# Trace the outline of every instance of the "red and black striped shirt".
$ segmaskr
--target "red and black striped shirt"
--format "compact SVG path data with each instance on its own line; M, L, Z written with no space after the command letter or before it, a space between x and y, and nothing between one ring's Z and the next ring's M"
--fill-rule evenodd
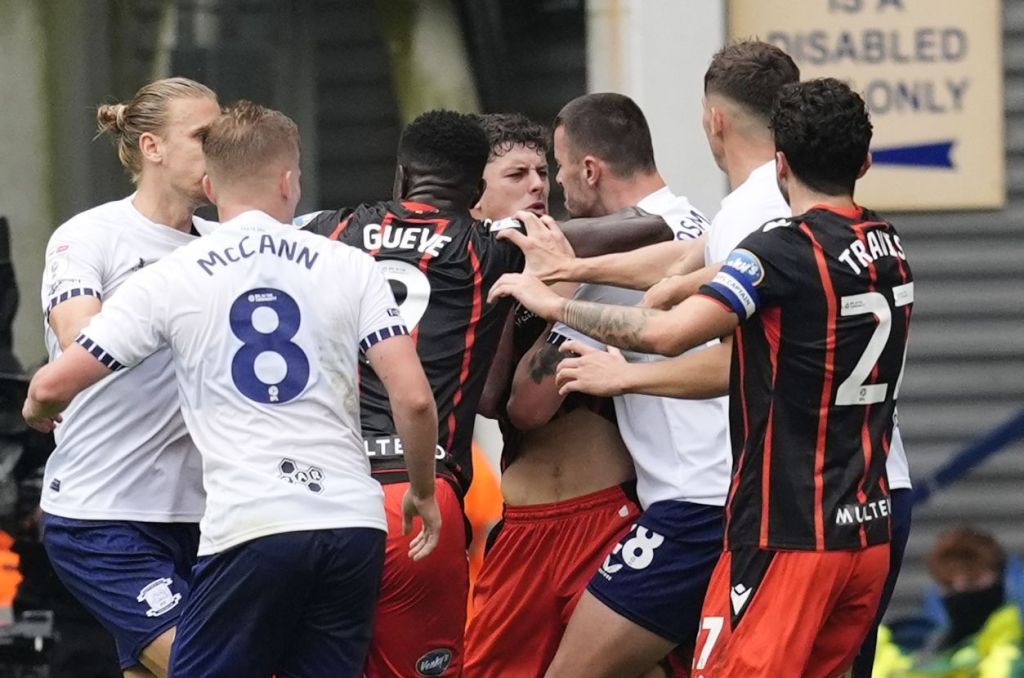
M734 335L730 395L730 426L733 443L733 475L727 507L727 547L810 550L854 550L889 541L890 508L885 465L892 433L896 397L902 376L913 298L912 275L899 237L893 227L869 210L817 207L803 215L772 221L748 237L730 254L715 280L700 291L736 312L742 320Z
M482 223L465 214L442 211L430 205L405 201L387 201L318 214L305 228L370 253L390 283L417 350L437 403L439 428L439 472L454 479L464 493L472 479L472 437L476 410L510 305L508 300L489 305L486 298L493 283L504 273L522 270L524 260L521 251L509 242L496 240ZM386 390L368 363L361 363L360 388L361 424L374 475L383 482L404 479L404 461L395 440L396 431Z

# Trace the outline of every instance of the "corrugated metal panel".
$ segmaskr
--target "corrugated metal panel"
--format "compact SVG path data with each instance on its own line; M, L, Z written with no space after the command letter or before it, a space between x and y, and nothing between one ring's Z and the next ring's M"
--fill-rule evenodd
M900 418L914 476L923 479L965 445L1024 407L1024 296L1019 287L1024 279L1024 2L1006 1L1004 5L1005 78L1008 203L1005 210L986 212L890 215L903 235L915 275L917 300L906 377L900 399ZM905 565L889 614L890 618L914 613L929 581L923 560L940 532L958 524L973 524L991 531L1009 550L1024 554L1024 491L1024 444L1018 444L990 461L968 477L940 493L916 513Z
M320 0L315 3L315 20L313 38L315 44L316 120L318 143L317 183L319 187L321 208L331 208L390 198L395 170L395 154L401 126L397 101L393 90L390 58L378 24L373 0L349 0L345 2Z

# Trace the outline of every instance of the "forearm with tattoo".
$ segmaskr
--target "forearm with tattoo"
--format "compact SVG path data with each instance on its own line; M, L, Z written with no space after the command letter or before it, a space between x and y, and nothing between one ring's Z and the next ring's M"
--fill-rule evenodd
M650 319L659 312L654 310L634 307L613 306L591 302L572 300L565 305L563 315L565 324L607 344L628 350L649 353L656 351L645 334Z

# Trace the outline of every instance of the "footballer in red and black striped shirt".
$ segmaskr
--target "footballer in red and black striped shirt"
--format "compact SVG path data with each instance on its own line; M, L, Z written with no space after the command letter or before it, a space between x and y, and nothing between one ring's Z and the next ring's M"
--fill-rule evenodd
M477 404L509 309L508 302L488 304L486 298L491 285L504 273L523 269L522 251L508 241L495 239L485 224L464 213L419 202L395 200L323 213L305 227L370 253L390 283L434 393L438 411L439 472L455 482L463 494L468 488L472 476L471 456L472 434ZM360 388L362 428L375 477L386 483L389 476L405 481L404 474L394 472L405 468L385 388L368 364L362 365Z
M771 222L744 240L729 256L714 281L700 291L725 305L743 320L735 333L731 377L730 427L733 433L734 477L728 501L728 548L751 546L765 549L848 550L889 541L889 511L885 464L891 437L896 395L901 381L914 286L900 238L891 225L869 210L819 207L799 216Z

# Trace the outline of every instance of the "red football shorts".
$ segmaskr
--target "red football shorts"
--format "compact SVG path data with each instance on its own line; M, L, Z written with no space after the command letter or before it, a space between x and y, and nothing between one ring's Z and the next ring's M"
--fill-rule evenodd
M570 617L584 589L606 556L640 514L640 508L619 486L558 503L505 508L501 532L488 552L474 590L474 616L467 631L465 676L500 676L504 678L535 678L543 675L556 652Z
M417 562L408 556L409 543L419 530L419 520L410 535L402 535L402 500L409 487L407 482L383 485L388 526L385 561L380 596L366 668L367 678L392 678L396 676L458 676L462 670L468 589L468 568L465 521L459 499L448 481L436 479L436 495L442 518L442 528L439 544L430 555Z
M889 544L884 544L857 551L837 551L825 552L740 549L724 553L715 569L704 604L694 658L693 678L758 677L800 676L804 678L831 678L849 669L875 617L889 566Z

